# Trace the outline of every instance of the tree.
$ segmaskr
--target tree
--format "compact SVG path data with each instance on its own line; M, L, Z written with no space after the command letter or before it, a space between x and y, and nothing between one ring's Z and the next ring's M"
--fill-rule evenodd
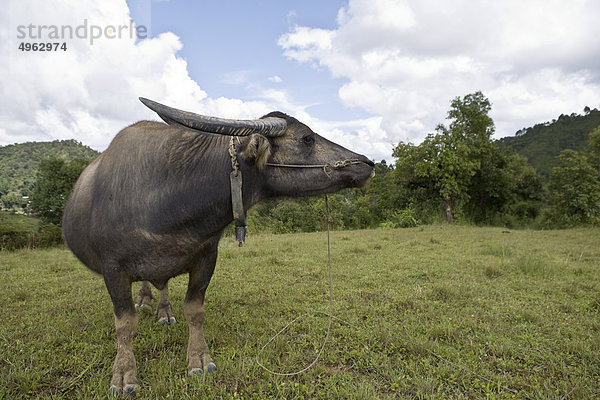
M429 134L419 147L411 144L399 143L393 154L398 160L396 164L399 175L406 185L414 189L419 187L433 193L444 202L446 220L451 224L454 220L454 209L458 201L465 200L466 188L478 165L470 159L469 154L470 150L466 143L455 139L446 128L440 125L437 129L439 134Z
M479 91L472 94L468 94L462 98L456 97L451 103L451 108L448 114L448 118L452 121L450 125L450 130L454 136L476 146L478 149L483 150L490 145L490 138L495 129L492 118L488 114L491 110L491 104L487 98Z
M544 200L544 188L542 178L538 176L534 168L528 164L527 159L517 154L512 149L499 147L497 142L492 142L491 151L482 157L480 167L471 180L468 190L469 200L466 206L470 217L476 223L499 223L511 225L537 216Z
M36 184L31 198L33 211L39 215L44 222L60 225L63 211L68 196L77 179L83 170L88 164L87 160L77 158L67 162L63 159L55 157L43 159L40 163L38 172L36 178Z
M436 127L436 134L429 134L419 146L400 142L392 155L397 158L396 167L401 180L410 187L420 187L437 194L444 204L444 212L447 222L452 223L460 203L468 202L469 196L468 189L473 177L480 169L484 158L489 156L493 150L490 138L494 131L494 122L488 114L491 109L490 101L479 91L453 100L447 117L451 122L448 128L441 124Z
M592 151L598 163L598 175L600 179L600 126L599 126L593 130L589 135L589 144Z
M552 170L550 186L552 215L555 222L563 226L570 226L583 223L597 223L600 216L600 181L594 168L589 159L585 154L571 150L565 150L559 156L560 164Z

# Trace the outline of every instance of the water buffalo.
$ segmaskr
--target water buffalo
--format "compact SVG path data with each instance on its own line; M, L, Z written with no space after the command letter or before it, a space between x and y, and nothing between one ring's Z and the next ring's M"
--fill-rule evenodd
M170 278L185 273L190 274L183 309L189 328L187 355L188 373L198 375L216 370L203 334L204 296L215 267L218 243L226 226L235 219L237 228L243 230L243 216L248 209L261 200L278 196L305 196L331 193L344 188L366 186L374 172L374 164L364 156L352 152L314 133L308 126L281 112L273 112L257 120L241 121L202 116L178 110L140 98L167 123L143 121L131 125L117 134L108 148L85 169L76 183L65 207L63 219L63 234L69 248L88 268L102 275L113 304L118 345L110 388L113 394L135 395L139 387L132 342L137 325L137 315L131 292L132 281L147 281L164 293Z

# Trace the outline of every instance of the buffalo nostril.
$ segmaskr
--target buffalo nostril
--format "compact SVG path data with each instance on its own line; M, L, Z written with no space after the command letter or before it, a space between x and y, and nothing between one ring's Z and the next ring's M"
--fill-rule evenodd
M375 167L375 163L366 157L362 155L356 154L357 158L355 160L368 165L372 168L374 168Z

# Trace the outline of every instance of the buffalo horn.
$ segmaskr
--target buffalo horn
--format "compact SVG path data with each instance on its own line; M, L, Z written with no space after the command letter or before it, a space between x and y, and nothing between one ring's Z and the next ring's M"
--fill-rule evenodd
M270 137L274 137L283 135L287 125L285 119L274 117L268 117L256 120L240 120L226 119L201 115L169 107L145 98L141 97L138 99L149 108L157 113L164 121L170 125L180 125L195 130L217 134L233 136L246 136L254 133L258 133Z

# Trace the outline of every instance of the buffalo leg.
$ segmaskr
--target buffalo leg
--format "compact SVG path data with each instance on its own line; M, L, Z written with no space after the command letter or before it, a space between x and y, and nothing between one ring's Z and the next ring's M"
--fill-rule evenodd
M166 325L171 324L175 324L176 320L173 313L170 301L169 300L168 285L164 285L166 286L160 291L160 297L159 302L157 308L157 314L158 322Z
M154 298L149 281L141 281L141 287L139 292L138 299L135 305L136 309L138 307L142 308L143 307L150 307L151 303Z
M138 322L136 312L131 294L131 282L126 274L117 272L111 273L105 271L104 279L114 307L116 332L118 344L117 353L113 367L113 373L110 385L110 390L113 395L118 395L122 390L125 395L135 395L139 388L139 383L136 376L136 364L133 352L132 341Z
M214 372L217 368L210 355L208 346L204 337L203 326L205 318L204 306L203 306L206 289L210 281L216 261L217 250L215 242L214 248L197 266L190 271L188 288L184 304L184 312L189 328L189 339L187 352L188 372L191 375L201 375L205 372Z

